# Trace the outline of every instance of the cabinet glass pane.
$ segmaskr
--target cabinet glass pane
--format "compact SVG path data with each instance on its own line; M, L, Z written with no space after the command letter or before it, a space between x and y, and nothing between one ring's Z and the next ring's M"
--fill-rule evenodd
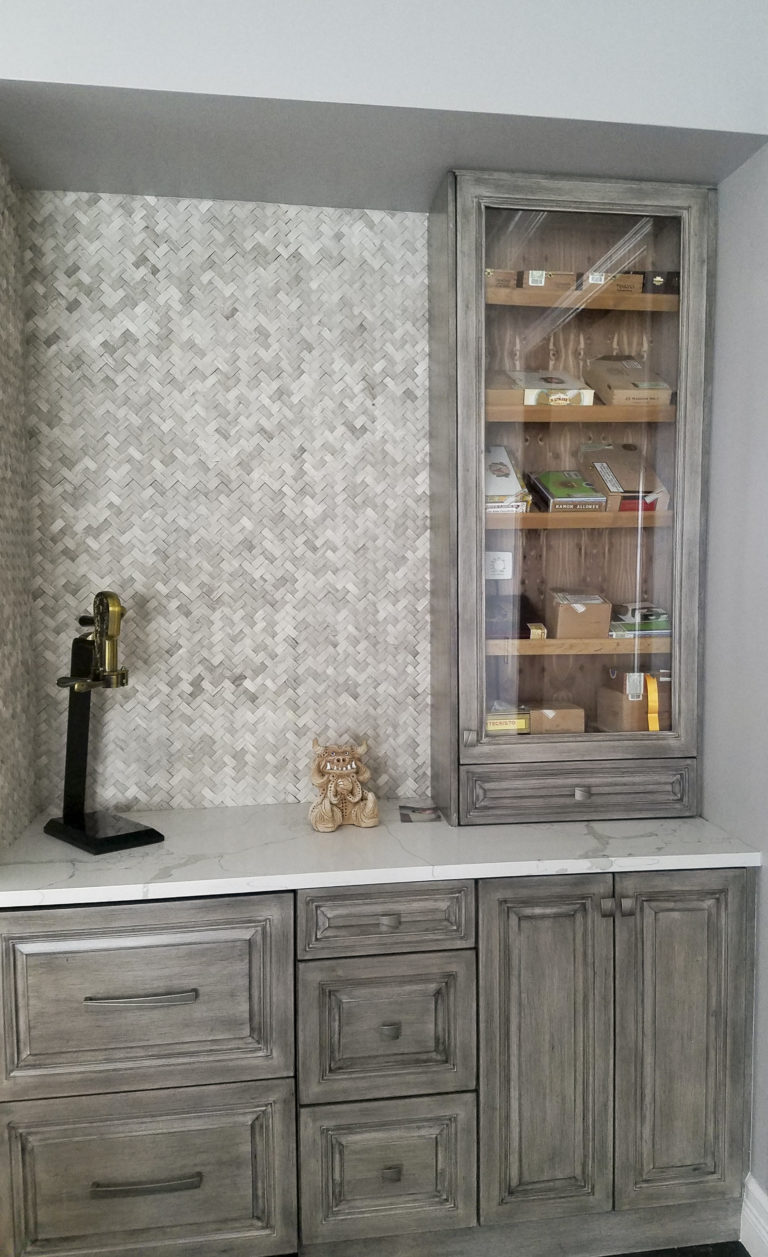
M679 331L680 227L678 218L606 213L526 211L488 207L485 212L485 573L485 737L494 739L605 734L662 735L673 721L672 634L685 630L680 620L686 609L675 607L674 498Z

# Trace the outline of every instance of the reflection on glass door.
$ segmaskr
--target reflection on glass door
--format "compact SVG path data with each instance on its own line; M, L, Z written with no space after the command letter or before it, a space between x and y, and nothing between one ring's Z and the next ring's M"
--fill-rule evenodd
M485 737L495 739L560 735L664 734L672 725L672 640L677 628L673 539L679 323L680 229L677 217L487 208L485 215L485 604Z

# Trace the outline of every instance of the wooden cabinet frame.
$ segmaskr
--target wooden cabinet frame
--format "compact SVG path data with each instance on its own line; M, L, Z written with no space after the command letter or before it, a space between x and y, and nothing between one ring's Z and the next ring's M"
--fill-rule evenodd
M579 180L462 171L448 176L437 194L430 221L430 440L431 444L433 684L432 717L433 797L453 824L468 820L461 803L460 767L542 764L633 764L641 781L643 760L694 759L699 740L698 686L703 524L704 438L709 399L707 356L711 302L714 217L712 192L706 188L625 181ZM484 522L481 448L484 365L484 292L483 217L486 208L509 206L526 210L586 211L672 216L679 220L681 233L680 364L674 490L674 606L686 609L685 631L674 631L671 647L673 675L685 681L674 687L673 732L658 734L599 734L493 740L484 736L483 568ZM684 801L669 808L667 815L691 815L699 811L696 777ZM624 807L619 798L612 815L645 815L637 797ZM517 817L514 808L489 820L533 819L529 814ZM588 805L571 811L574 818L591 815ZM544 807L539 818L550 819Z

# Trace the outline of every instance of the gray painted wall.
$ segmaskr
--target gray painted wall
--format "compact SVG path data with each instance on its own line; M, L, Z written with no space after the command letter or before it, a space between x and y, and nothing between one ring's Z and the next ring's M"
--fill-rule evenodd
M768 553L766 517L766 487L768 483L768 405L765 378L768 337L768 234L765 229L768 194L768 152L764 149L721 185L708 566L705 669L704 814L768 854L768 826L763 790L768 770L768 707L766 627L768 623ZM753 1173L763 1188L768 1187L768 911L768 868L762 870L758 979L753 1140Z
M759 132L768 131L768 112L764 68L768 55L768 27L763 0L645 0L640 9L634 0L473 0L388 0L384 5L353 0L286 0L266 5L247 0L129 0L105 5L104 0L4 0L0 77L234 95L586 119Z
M428 795L429 705L426 222L425 215L74 193L27 194L27 336L38 741L36 763L40 807L59 806L67 697L54 683L68 668L71 637L97 589L116 589L129 609L120 641L132 685L92 697L92 791L99 807L199 807L303 800L314 796L308 775L312 739L369 738L374 788L384 796Z
M0 157L0 819L0 847L10 841L32 818L32 727L30 669L31 659L29 601L29 537L27 525L26 440L24 425L23 378L22 249L20 235L20 198L6 167Z

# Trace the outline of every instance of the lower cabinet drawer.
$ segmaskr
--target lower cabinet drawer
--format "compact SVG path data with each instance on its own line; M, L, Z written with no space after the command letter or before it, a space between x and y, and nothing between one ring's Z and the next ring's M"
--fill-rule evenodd
M5 1051L0 1057L0 1100L199 1084L286 1076L293 1072L292 1007L284 992L292 981L293 897L280 894L160 904L61 909L0 915L0 985L5 991L6 1022Z
M475 951L464 951L303 963L298 967L299 1093L301 1103L370 1099L472 1089L475 1084Z
M0 1105L3 1133L0 1155L1 1197L11 1202L0 1218L0 1251L4 1257L105 1257L212 1257L216 1252L249 1257L290 1252L296 1241L295 1151L293 1083L289 1080L48 1101L27 1101Z
M463 824L567 819L624 818L659 816L669 817L694 815L699 810L695 760L667 759L553 764L464 767L461 771L460 819Z
M307 1244L476 1226L476 1112L474 1095L455 1094L422 1098L324 1106L302 1110L300 1120L302 1239Z
M465 882L410 883L369 887L357 886L297 891L297 956L299 960L384 953L428 951L475 946L474 884Z

